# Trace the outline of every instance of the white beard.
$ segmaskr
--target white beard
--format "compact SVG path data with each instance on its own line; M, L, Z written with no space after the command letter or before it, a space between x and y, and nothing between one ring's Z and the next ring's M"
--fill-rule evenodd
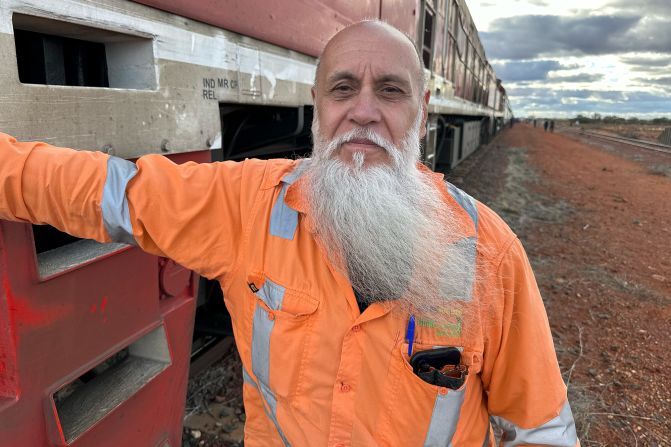
M419 133L422 115L421 110L399 148L368 129L356 129L327 142L321 134L316 112L313 122L314 147L311 160L304 160L305 191L308 201L308 221L312 230L331 262L347 277L366 303L394 301L413 313L435 315L437 310L454 305L454 300L470 296L472 285L472 260L468 251L453 243L461 237L452 213L445 201L445 185L439 185L417 167L420 151ZM354 138L368 138L387 151L392 162L388 165L364 166L364 153L355 153L351 165L333 157L342 144Z

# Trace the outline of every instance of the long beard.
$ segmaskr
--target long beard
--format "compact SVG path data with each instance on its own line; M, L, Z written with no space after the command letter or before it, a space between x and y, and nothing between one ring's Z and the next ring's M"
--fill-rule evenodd
M472 261L468 253L454 242L461 239L451 211L445 202L444 185L437 185L430 175L418 168L417 163L420 151L419 132L421 121L421 113L405 137L400 148L365 129L359 129L327 142L320 133L317 115L313 123L314 146L312 159L305 161L305 188L309 206L308 223L332 264L348 277L353 287L367 303L392 301L417 313L433 313L455 299L464 299L470 292L472 282L468 263ZM364 166L365 158L360 154L356 154L351 165L332 157L343 142L360 137L368 138L387 150L392 161L390 165Z

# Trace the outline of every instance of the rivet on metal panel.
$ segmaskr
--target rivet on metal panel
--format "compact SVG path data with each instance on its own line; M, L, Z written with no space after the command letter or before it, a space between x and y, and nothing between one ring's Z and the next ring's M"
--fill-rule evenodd
M163 139L160 144L160 147L161 151L165 152L169 152L169 150L168 146L169 140L167 139Z

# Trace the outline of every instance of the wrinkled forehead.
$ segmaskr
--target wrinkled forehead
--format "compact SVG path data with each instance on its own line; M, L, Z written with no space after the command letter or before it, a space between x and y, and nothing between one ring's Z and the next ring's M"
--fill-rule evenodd
M404 80L419 89L422 84L423 71L415 49L410 40L399 31L388 25L375 22L368 23L364 22L352 26L338 33L329 41L320 59L316 81L320 83L327 81L335 75L341 73L349 73L355 76L363 76L367 70L375 77L380 78L393 77Z

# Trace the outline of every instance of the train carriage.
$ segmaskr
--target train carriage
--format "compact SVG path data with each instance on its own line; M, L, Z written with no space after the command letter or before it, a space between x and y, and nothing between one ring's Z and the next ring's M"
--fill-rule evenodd
M178 163L306 155L311 148L312 87L317 57L331 34L365 17L383 19L406 33L416 42L431 92L426 139L423 148L424 162L433 169L447 172L495 134L512 117L506 94L487 59L464 0L267 1L111 0L4 0L0 5L0 130L22 140L36 140L83 150L98 150L131 160L149 153L163 154ZM124 244L100 244L67 236L52 227L0 221L0 412L0 443L4 446L95 446L142 445L163 447L181 445L181 425L190 354L201 352L231 331L218 287L167 259L153 257Z

